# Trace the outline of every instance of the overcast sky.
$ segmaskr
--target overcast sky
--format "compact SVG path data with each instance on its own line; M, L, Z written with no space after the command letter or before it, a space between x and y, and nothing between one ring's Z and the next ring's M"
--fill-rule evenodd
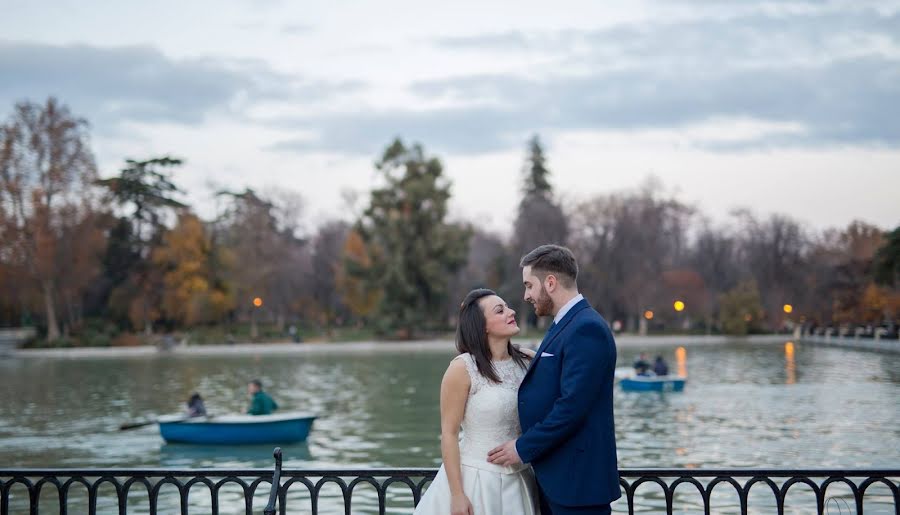
M201 213L211 210L210 187L298 190L306 197L308 218L349 217L341 192L348 189L364 192L377 180L372 163L394 136L423 143L427 151L441 158L454 185L453 217L478 222L490 230L508 234L519 198L525 141L536 132L544 139L556 190L568 202L638 186L653 174L670 190L722 223L733 207L749 207L761 214L785 212L815 228L842 226L858 218L890 229L900 223L900 1L713 0L522 2L336 1L332 2L156 0L152 2L0 0L0 113L7 117L15 100L58 97L91 123L93 143L102 176L116 174L125 156L140 159L167 153L187 159L177 178Z

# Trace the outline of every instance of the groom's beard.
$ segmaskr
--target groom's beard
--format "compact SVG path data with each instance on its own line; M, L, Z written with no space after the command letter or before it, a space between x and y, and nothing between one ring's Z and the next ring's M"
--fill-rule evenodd
M547 292L542 288L540 293L534 303L535 312L537 316L550 316L553 312L553 301Z

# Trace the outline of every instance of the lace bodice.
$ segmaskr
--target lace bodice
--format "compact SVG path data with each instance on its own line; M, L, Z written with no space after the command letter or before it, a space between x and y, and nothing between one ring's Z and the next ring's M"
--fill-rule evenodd
M461 463L472 466L505 472L515 472L522 467L501 467L487 462L487 452L504 442L517 438L521 433L517 409L518 401L518 389L526 371L512 360L494 361L493 365L502 382L496 384L484 377L478 372L474 358L467 352L454 359L464 360L471 381L471 385L462 423L463 436L460 445Z

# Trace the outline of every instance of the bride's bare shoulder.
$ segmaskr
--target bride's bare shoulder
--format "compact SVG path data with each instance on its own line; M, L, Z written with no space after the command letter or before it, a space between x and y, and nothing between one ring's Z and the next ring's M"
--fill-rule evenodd
M443 383L453 385L458 385L467 387L471 383L467 364L468 354L461 354L461 355L454 357L450 362L444 375Z

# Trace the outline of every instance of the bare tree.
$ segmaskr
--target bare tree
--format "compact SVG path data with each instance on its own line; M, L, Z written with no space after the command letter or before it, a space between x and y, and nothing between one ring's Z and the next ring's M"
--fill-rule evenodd
M94 159L89 147L86 121L73 116L67 107L51 97L43 105L27 102L16 103L12 117L0 130L0 203L3 207L4 232L13 244L21 247L27 274L39 287L42 294L48 341L57 340L60 335L58 320L59 285L64 271L61 260L74 254L60 244L64 234L72 228L72 220L81 220L91 210L92 196L90 191L97 174Z
M748 274L758 284L761 300L771 328L777 328L781 326L784 304L794 303L803 296L804 285L803 272L805 268L808 237L799 223L784 215L774 214L764 221L757 219L749 210L739 210L734 212L739 222L740 259Z
M607 316L615 318L624 317L628 328L635 331L645 311L671 302L664 298L667 291L663 286L663 274L668 270L682 268L687 256L687 231L694 209L672 198L664 198L656 185L650 181L639 192L598 196L575 207L572 218L578 230L571 237L581 264L579 286Z
M313 240L312 245L311 267L309 281L312 298L312 303L315 307L317 321L330 333L339 321L344 322L349 316L349 310L342 301L339 289L339 280L340 268L342 264L344 244L350 229L347 223L340 221L332 221L321 226Z

